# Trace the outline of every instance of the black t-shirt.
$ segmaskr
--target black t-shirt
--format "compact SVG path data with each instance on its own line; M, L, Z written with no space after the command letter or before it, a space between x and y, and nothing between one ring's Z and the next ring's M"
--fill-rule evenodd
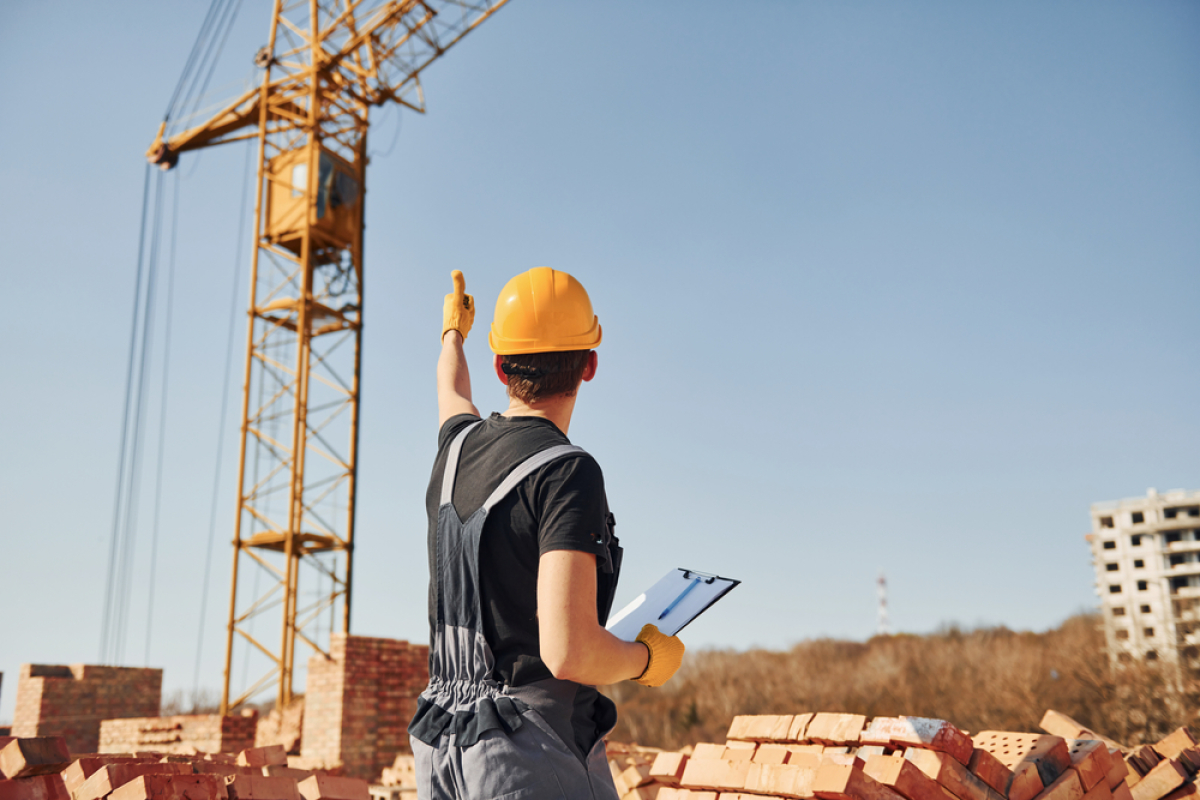
M482 619L485 638L496 659L494 679L516 687L553 676L540 658L536 594L539 557L553 550L583 551L603 558L607 509L602 472L590 454L558 458L529 475L490 511L481 534L479 560ZM505 417L494 413L468 435L461 450L452 501L459 518L466 521L515 467L537 452L571 442L551 421L537 417ZM439 432L438 453L425 499L429 521L428 553L431 576L436 568L436 528L443 476L450 442L467 426L480 420L472 414L459 414L446 421ZM596 735L592 712L597 691L582 686L576 697L572 724L579 747ZM429 603L431 629L436 623L436 590L431 580Z

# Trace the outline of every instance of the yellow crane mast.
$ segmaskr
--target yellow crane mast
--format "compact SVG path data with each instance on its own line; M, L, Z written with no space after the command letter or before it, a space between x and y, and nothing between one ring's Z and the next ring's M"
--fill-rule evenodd
M251 277L230 608L227 626L221 713L227 713L276 683L278 708L292 700L297 640L327 656L328 648L317 631L328 614L328 631L350 629L363 313L363 218L369 109L392 101L419 112L425 110L419 79L421 71L502 6L508 0L404 0L381 2L358 0L275 0L268 43L255 58L264 73L260 85L227 104L203 123L172 133L165 121L146 157L169 170L184 151L257 138L258 159ZM236 697L230 697L234 644L242 640L270 660L270 670ZM282 634L277 649L250 631L253 619L282 608ZM243 566L259 567L268 578L266 591L245 592ZM315 587L300 601L301 569Z

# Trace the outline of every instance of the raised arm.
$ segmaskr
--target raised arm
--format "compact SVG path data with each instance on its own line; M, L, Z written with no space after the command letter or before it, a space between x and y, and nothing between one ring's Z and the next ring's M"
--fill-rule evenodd
M475 306L472 296L465 293L465 280L461 271L453 270L452 277L455 291L445 296L442 347L437 366L437 389L438 393L439 429L450 417L467 412L479 417L479 411L472 402L470 376L463 348L464 341L472 326Z

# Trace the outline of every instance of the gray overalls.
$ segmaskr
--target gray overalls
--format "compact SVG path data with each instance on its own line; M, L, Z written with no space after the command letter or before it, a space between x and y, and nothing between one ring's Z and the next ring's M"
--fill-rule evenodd
M430 651L430 684L418 699L418 710L409 728L415 758L419 800L574 800L586 798L618 800L601 737L582 761L555 730L569 731L576 684L551 678L520 687L508 687L493 679L495 660L483 633L479 575L479 542L488 511L538 468L558 458L585 453L581 448L564 444L539 452L516 467L467 521L460 520L451 500L462 444L477 422L459 433L449 448L442 485L436 531L436 615ZM602 583L598 605L601 624L607 619L621 554L609 527L605 534L608 551L602 570L612 578ZM602 695L606 727L598 733L605 736L615 722L615 709Z

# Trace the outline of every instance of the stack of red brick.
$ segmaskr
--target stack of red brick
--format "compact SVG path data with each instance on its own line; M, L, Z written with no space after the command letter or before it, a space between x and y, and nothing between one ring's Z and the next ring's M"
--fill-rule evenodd
M163 717L140 717L105 720L100 723L99 753L123 753L148 750L170 754L205 752L221 753L235 753L255 746L258 723L257 711L239 715L179 715Z
M127 754L71 754L63 737L6 738L0 738L0 800L369 800L368 783L360 779L288 767L287 755L282 746L245 749L239 755L215 753L189 755L142 752Z
M984 731L972 737L943 720L912 717L881 717L870 720L860 715L825 713L773 716L743 716L735 718L724 743L702 743L683 751L658 753L650 764L630 764L624 751L609 759L621 800L760 800L786 798L833 800L1200 800L1196 769L1200 768L1200 748L1185 727L1157 743L1130 750L1104 739L1062 715L1049 711L1042 724L1049 734Z

